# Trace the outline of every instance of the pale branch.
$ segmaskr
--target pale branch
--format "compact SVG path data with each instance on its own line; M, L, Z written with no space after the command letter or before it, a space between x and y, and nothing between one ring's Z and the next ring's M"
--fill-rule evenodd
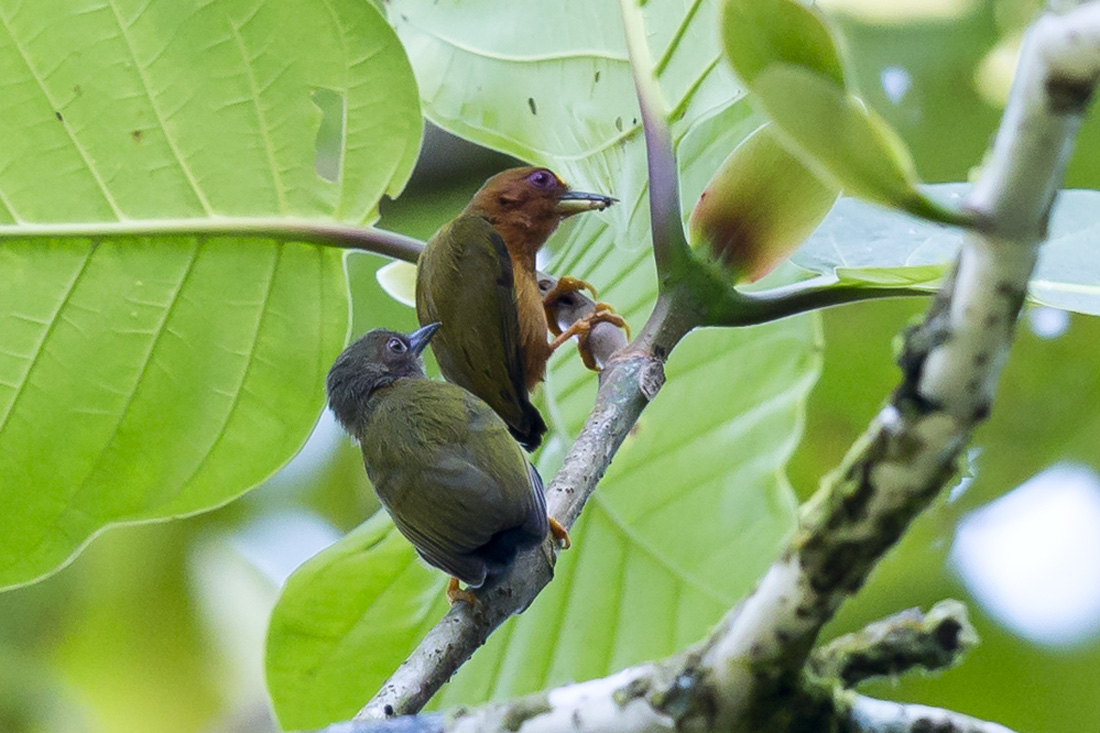
M917 608L911 608L870 624L859 631L839 637L813 651L809 659L809 670L818 678L837 680L845 687L851 687L874 677L896 677L911 670L940 671L955 666L978 641L977 633L969 622L965 606L956 600L945 600L937 604L926 613Z
M716 684L713 663L720 665L737 663L731 659L706 661L706 647L698 647L658 662L641 664L603 678L567 685L507 701L454 711L386 720L360 720L328 726L322 733L474 733L479 731L504 730L525 733L568 731L575 733L596 733L613 730L622 733L670 733L683 730L714 730L719 723L715 717L724 700L737 692ZM1005 733L1006 729L952 712L922 706L888 703L847 692L837 679L807 678L802 685L788 691L784 703L798 720L799 730L862 732L942 730L938 727L922 728L922 724L934 723L946 731L981 733ZM937 607L942 621L930 625L942 629L944 619L965 619L965 612L948 603ZM786 728L749 725L743 730L782 730ZM898 623L897 616L877 624Z
M708 653L712 659L738 661L716 666L716 684L740 693L724 702L719 721L732 729L750 719L758 725L784 713L778 692L798 685L807 656L821 629L844 600L860 588L875 565L956 472L956 463L975 426L988 416L995 385L1013 339L1015 325L1053 201L1095 80L1100 73L1100 3L1092 2L1063 16L1044 15L1028 33L1014 87L989 161L965 206L976 216L979 228L966 238L955 269L921 325L909 331L901 361L903 381L867 431L801 512L799 529L780 559L768 570L755 592L721 623Z
M891 702L855 694L839 731L844 733L1015 733L1008 728L999 724L978 719L952 711L921 705Z

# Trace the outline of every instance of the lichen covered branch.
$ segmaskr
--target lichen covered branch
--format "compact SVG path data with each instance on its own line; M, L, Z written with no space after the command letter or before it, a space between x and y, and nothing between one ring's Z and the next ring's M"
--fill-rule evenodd
M966 204L979 223L965 241L955 269L921 325L908 331L901 361L903 381L866 432L801 513L799 530L782 556L769 570L756 591L723 623L708 654L719 676L715 683L739 693L725 702L724 724L733 726L781 712L779 692L797 684L807 657L821 629L843 601L859 589L879 560L956 473L956 462L976 426L988 416L996 382L1011 346L1016 321L1046 226L1091 89L1077 85L1069 99L1063 80L1072 68L1072 78L1095 80L1100 71L1100 5L1094 2L1062 16L1046 15L1031 29L1023 50L1018 75L989 163Z
M1003 725L978 719L952 711L923 705L897 703L858 695L853 698L839 729L841 733L1014 733Z
M838 680L844 687L852 687L866 680L877 677L893 678L912 670L941 671L957 665L979 639L968 619L965 606L956 600L944 600L925 613L917 608L911 608L870 624L857 632L844 635L814 650L809 660L809 670L818 678Z

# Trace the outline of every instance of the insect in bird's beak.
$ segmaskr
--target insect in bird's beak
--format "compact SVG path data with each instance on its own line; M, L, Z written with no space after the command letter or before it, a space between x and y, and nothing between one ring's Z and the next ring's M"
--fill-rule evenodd
M619 201L611 196L575 191L567 191L559 196L555 209L558 214L564 217L587 211L602 210Z
M419 356L426 347L434 334L441 326L441 322L433 322L409 334L407 337L410 349L413 354Z

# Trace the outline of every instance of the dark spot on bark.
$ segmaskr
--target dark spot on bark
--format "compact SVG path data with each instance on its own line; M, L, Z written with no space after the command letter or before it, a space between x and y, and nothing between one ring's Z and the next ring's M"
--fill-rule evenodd
M74 85L72 90L75 96L80 97L83 93L82 87L79 85Z
M758 658L763 655L764 650L763 645L758 642L754 642L750 648L750 657L754 658Z
M621 116L618 116L615 121L615 126L618 131L622 133L623 127L623 120Z
M790 636L788 632L781 630L776 630L775 635L776 641L781 645L785 646L788 642L790 640Z
M813 614L811 609L802 605L800 605L795 608L795 616L800 619L806 619L811 618Z
M861 543L853 540L842 540L837 542L834 537L833 545L830 551L820 554L815 567L810 569L809 578L811 587L819 594L824 594L831 590L843 587L849 580L848 575L860 565Z
M533 97L529 97L527 101L530 110L532 115L537 115L537 109L535 101Z
M1084 112L1093 92L1096 82L1095 78L1082 80L1052 75L1048 77L1045 84L1048 106L1051 112L1055 114L1080 114Z
M384 714L387 718L389 717L393 717L395 712L393 706L390 704L386 704L383 709Z
M408 17L406 14L402 13L400 16L402 21L404 22L408 22Z
M988 365L990 361L990 357L988 353L983 352L975 355L973 360L974 366L979 367L984 367Z
M55 116L57 120L58 121L63 123L64 121L62 114L59 111L55 111Z
M870 477L870 466L866 464L860 464L863 470L858 482L854 489L845 495L842 501L842 508L846 519L850 522L855 522L865 518L867 511L867 506L874 493L874 488L871 484Z
M988 403L984 403L975 407L973 421L976 422L986 421L991 413L991 408Z
M968 381L966 387L967 391L971 393L975 393L979 391L981 384L981 380L977 378L973 378Z
M636 125L638 124L638 120L637 118L633 118L632 123L632 125Z
M142 130L134 130L131 132L131 136L135 143L139 143L142 141L144 133Z
M1006 300L1012 314L1018 313L1026 296L1026 289L1019 286L1016 283L1007 281L999 281L995 288L995 293Z
M926 445L923 439L917 435L909 432L905 432L897 437L892 446L891 456L900 463L910 463L912 459L922 453L926 449Z
M953 723L948 721L938 722L925 718L913 721L910 730L913 733L953 733L956 729Z
M598 83L600 80L600 71L597 70L594 75L594 83Z
M962 625L957 620L949 618L940 623L935 632L936 643L943 649L950 652L956 651L959 647L959 636L962 629Z

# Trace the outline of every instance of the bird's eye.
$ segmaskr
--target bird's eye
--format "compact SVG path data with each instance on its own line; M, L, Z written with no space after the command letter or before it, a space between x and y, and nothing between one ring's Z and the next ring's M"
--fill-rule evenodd
M387 347L392 353L400 354L407 351L407 347L404 341L396 337L388 339Z
M544 189L552 188L558 183L555 175L549 171L544 169L535 171L528 176L528 181L537 188Z

